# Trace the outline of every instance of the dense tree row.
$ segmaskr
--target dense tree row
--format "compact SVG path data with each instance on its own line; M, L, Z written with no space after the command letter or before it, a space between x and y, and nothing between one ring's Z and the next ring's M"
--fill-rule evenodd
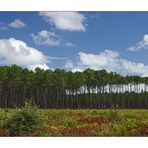
M0 66L0 107L5 107L14 108L23 106L25 101L29 99L36 103L39 107L44 108L109 108L115 106L123 108L148 108L148 77L132 76L122 76L114 72L108 72L105 70L100 70L96 71L91 69L87 69L82 72L76 72L66 71L61 69L49 70L43 70L38 68L34 71L30 71L26 68L22 68L16 65L10 66Z

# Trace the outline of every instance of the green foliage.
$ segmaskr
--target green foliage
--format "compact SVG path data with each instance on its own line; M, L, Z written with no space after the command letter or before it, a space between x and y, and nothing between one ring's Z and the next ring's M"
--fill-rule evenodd
M54 117L55 118L62 118L63 116L63 112L62 112L58 110L53 110L55 111L51 111L51 113Z
M148 77L130 76L122 76L114 72L109 72L105 70L94 70L89 68L84 70L83 72L78 72L66 71L62 69L48 70L45 70L38 68L34 71L29 70L16 65L9 66L0 66L0 89L1 87L0 96L0 108L16 108L24 106L26 98L32 99L40 108L55 108L53 109L62 108L66 108L73 109L79 108L84 109L89 108L93 109L102 108L111 108L113 104L116 108L148 108L148 93L140 87L140 83L148 84ZM128 86L125 93L125 86ZM134 89L133 93L131 91Z
M96 115L101 116L107 116L108 114L108 112L104 110L100 110L94 109L95 110L90 110L89 114L93 116L98 116Z
M94 116L99 114L97 110L92 110L90 113L90 115Z
M128 132L127 128L124 124L114 123L108 123L110 124L106 124L105 127L104 125L98 135L101 136L128 136Z
M125 117L123 118L126 118L131 119L129 118L133 119L137 117L135 114L127 114L123 116Z
M24 133L26 133L30 135L37 130L43 127L45 124L46 119L44 118L36 107L32 106L30 102L27 102L25 105L25 107L21 109L12 116L9 119L6 124L6 126L9 130L10 131L10 135L15 136L19 136Z
M127 120L126 125L128 129L137 128L137 126L138 124L136 119L128 119L128 122Z
M0 109L0 136L75 136L131 136L148 136L148 110L136 110L124 109L120 110L116 109L108 110L103 109L79 110L41 110L36 108L31 105L26 104L24 109ZM41 115L48 116L48 121L45 125L46 118ZM131 116L126 116L129 114ZM33 114L33 119L31 118Z
M72 118L68 117L70 118L65 118L63 121L64 126L69 127L74 127L72 126L76 125L76 121Z
M12 116L13 112L11 112L7 109L6 109L2 111L0 111L0 124L1 126L5 125L11 116Z
M116 122L117 121L121 121L122 120L121 116L117 110L118 109L110 109L109 112L109 116L110 120L114 122L115 121Z

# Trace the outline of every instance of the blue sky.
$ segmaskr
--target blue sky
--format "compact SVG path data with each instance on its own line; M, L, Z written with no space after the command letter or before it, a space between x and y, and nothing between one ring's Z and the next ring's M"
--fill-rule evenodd
M134 74L144 76L148 76L148 62L147 58L148 50L148 12L0 12L0 61L1 65L8 65L15 64L32 69L39 67L46 69L50 68L52 69L59 68L63 68L67 70L78 71L82 71L87 68L98 69L105 69L109 71L115 71L123 75Z

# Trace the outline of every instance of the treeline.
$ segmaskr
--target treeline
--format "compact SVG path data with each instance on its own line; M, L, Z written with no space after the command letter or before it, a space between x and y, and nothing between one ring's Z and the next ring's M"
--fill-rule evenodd
M103 108L109 108L117 106L121 108L148 108L148 86L148 77L132 76L122 76L114 72L108 72L105 70L97 70L87 69L82 72L76 72L66 71L62 69L49 70L45 70L38 68L34 71L29 70L26 68L22 68L16 65L10 66L0 66L0 108L15 108L24 106L26 100L32 100L35 104L41 108Z

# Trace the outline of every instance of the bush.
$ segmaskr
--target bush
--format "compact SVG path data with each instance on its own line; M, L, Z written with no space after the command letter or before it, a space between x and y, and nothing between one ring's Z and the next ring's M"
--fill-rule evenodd
M0 110L0 126L4 126L7 122L10 117L13 116L11 115L15 113L14 112L9 110L10 109L2 109L4 110Z
M64 126L69 127L73 127L76 123L76 121L72 118L65 118L63 122L64 122Z
M30 102L26 102L28 103L25 103L25 107L22 109L21 109L12 116L9 119L6 124L6 128L7 127L9 131L11 136L20 136L24 133L28 135L30 135L37 130L43 127L45 123L46 120L45 119L40 113L38 109L36 107L32 106Z
M99 114L97 110L91 110L90 113L90 115L94 116Z

